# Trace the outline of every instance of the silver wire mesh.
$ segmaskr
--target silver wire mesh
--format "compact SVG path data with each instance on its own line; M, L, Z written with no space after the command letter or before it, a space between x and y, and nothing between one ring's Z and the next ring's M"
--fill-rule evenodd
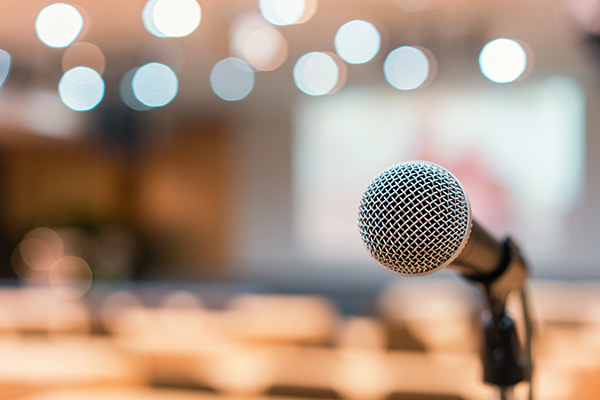
M435 164L420 161L398 164L380 173L371 183L363 195L359 208L358 226L361 237L371 255L386 268L403 275L425 274L442 266L454 255L470 232L470 217L468 200L461 185L453 175L443 168Z

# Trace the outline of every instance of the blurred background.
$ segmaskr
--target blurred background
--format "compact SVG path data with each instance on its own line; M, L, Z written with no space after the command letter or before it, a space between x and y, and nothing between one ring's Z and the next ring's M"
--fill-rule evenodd
M378 172L396 163L416 159L435 161L454 173L465 186L475 218L496 237L512 236L531 266L535 317L539 327L539 370L535 384L544 399L595 398L600 370L599 258L600 218L600 93L600 3L595 0L533 0L490 3L472 0L145 0L53 3L46 0L5 1L0 7L0 313L0 346L8 360L0 370L0 398L37 400L120 396L125 399L195 398L228 395L369 399L480 399L493 393L481 383L477 358L479 295L447 270L425 278L401 278L379 267L368 255L357 232L357 208L364 189Z

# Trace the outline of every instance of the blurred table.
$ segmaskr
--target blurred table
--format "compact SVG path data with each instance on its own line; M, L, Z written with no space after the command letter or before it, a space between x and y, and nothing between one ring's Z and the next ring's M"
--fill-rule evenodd
M0 400L139 399L273 399L279 397L363 400L389 399L470 400L493 398L492 389L480 382L478 302L460 288L441 281L407 286L392 284L379 294L373 315L342 315L334 299L315 295L256 294L240 293L235 295L220 309L206 307L200 299L203 293L176 294L177 301L156 301L151 305L135 293L107 293L103 302L58 302L47 292L10 289L0 290L0 296L11 301L0 302L0 315L4 317L0 337ZM600 388L600 305L596 298L596 286L535 283L533 289L537 334L534 385L539 400L596 399ZM517 388L517 398L525 398L526 383Z

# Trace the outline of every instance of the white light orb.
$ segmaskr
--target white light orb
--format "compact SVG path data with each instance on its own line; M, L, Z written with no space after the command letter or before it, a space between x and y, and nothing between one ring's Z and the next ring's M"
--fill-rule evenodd
M0 50L0 87L4 84L7 78L10 71L11 65L11 57L9 53L3 50Z
M368 62L379 52L381 43L381 37L374 25L369 22L361 20L353 20L341 26L338 30L334 39L334 43L337 54L346 62L352 64L359 64Z
M164 64L152 62L140 67L135 73L132 80L132 90L137 100L149 107L161 107L170 103L175 97L178 91L178 79L174 71Z
M384 63L384 75L389 84L400 90L412 90L418 88L426 81L429 76L430 69L429 60L423 51L415 47L407 46L403 46L392 51L387 57Z
M302 91L309 95L315 96L329 94L337 86L340 75L339 68L335 60L329 55L322 52L310 52L300 57L297 62L293 70L293 75L296 86Z
M171 37L181 37L189 35L199 26L201 17L201 9L199 4L194 0L158 0L155 4L152 14L156 28L165 35Z
M254 72L249 64L245 60L234 57L229 57L220 61L214 66L210 76L210 80L211 86L216 95L227 101L239 101L246 97L252 90L254 86Z
M157 37L181 37L189 35L199 26L201 18L201 8L197 1L193 0L149 0L144 7L142 13L142 20L145 27L151 34Z
M514 81L520 77L526 69L527 63L527 56L525 51L521 45L516 41L504 38L500 38L487 43L483 48L479 57L479 62L481 70L484 76L490 80L497 83L506 83Z
M305 14L306 10L306 0L259 0L259 9L264 18L272 24L282 26L291 25L299 22Z
M135 96L133 91L132 83L137 67L126 72L121 79L119 86L119 91L122 101L129 107L134 110L139 111L145 111L149 110L153 108L145 105L138 100Z
M39 14L35 23L35 28L39 39L45 44L50 47L59 48L66 47L74 41L80 33L83 27L83 18L77 9L70 5L62 3L55 3L43 9Z
M105 87L104 81L98 72L93 69L87 67L79 66L65 72L60 81L58 87L59 96L62 102L68 107L76 111L86 111L92 109L97 106L104 97Z

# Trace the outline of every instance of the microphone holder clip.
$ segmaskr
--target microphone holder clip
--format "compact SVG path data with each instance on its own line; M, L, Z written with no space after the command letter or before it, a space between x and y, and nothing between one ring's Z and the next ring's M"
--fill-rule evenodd
M532 367L531 352L531 325L524 294L524 286L527 275L527 268L515 244L508 237L503 244L503 255L501 264L491 275L473 276L467 277L482 288L487 301L483 311L481 320L483 335L483 344L481 352L483 369L483 382L499 387L501 394L506 393L517 384L523 381L529 381L531 386ZM524 345L520 342L515 322L508 314L506 310L507 296L516 288L521 290L523 305L523 315L525 320L526 340Z

